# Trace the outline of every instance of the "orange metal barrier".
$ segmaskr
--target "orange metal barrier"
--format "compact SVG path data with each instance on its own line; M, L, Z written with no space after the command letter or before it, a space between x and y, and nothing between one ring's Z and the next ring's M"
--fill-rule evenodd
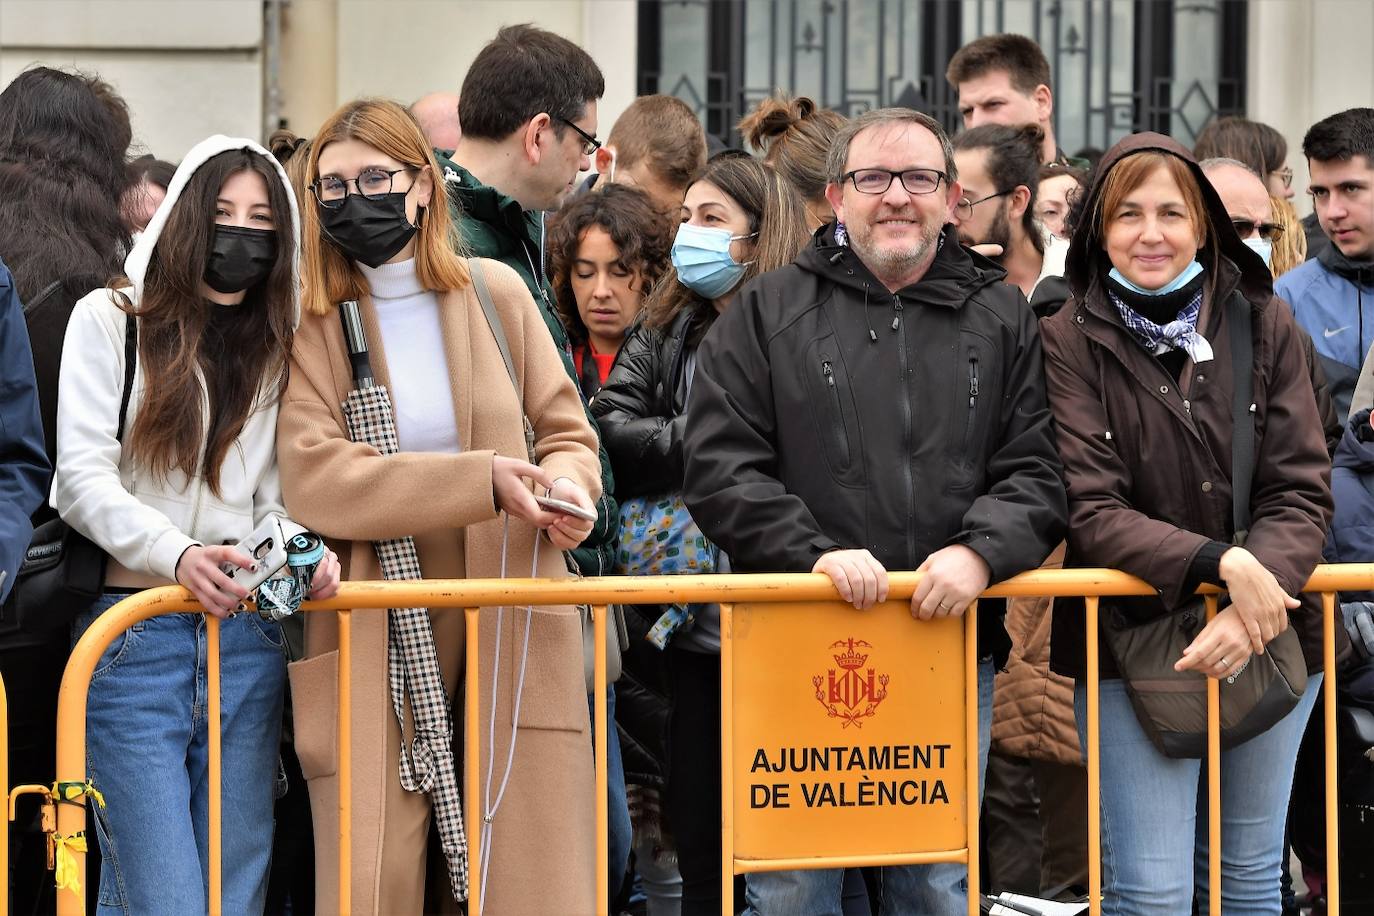
M465 783L471 875L480 876L478 746L479 607L585 604L594 605L596 694L597 888L600 912L605 913L608 877L605 751L607 738L604 640L607 605L679 602L721 602L723 641L728 641L729 606L737 602L836 602L838 595L826 576L778 574L546 580L437 580L346 583L336 598L306 605L305 611L340 611L340 717L339 721L340 911L349 912L350 750L350 609L401 607L465 607L467 638L467 743ZM1155 590L1143 581L1113 570L1036 570L990 588L985 597L1086 596L1088 632L1089 846L1092 913L1100 913L1100 781L1096 623L1099 597L1154 594ZM169 587L147 591L118 603L91 626L73 650L58 697L57 778L59 783L85 783L85 712L90 677L104 649L128 626L156 615L199 610L185 589ZM207 620L210 703L210 912L220 913L219 672L218 621ZM1303 590L1323 593L1326 671L1334 671L1335 590L1374 589L1374 563L1319 567ZM1335 722L1336 678L1325 678L1328 913L1339 914L1336 799ZM1219 732L1217 681L1209 680L1211 916L1220 916ZM85 799L57 806L57 833L70 837L86 829ZM890 577L889 599L909 599L919 582L919 573L894 573ZM61 893L57 911L64 916L82 913L82 901L73 893ZM973 726L965 738L976 749L976 690L971 690ZM970 850L977 850L977 815L969 817ZM977 888L977 857L966 853L972 887ZM972 616L967 622L966 658L974 655ZM479 882L474 879L469 912L479 912ZM798 860L785 863L786 867L827 866L831 862ZM76 853L77 873L85 884L84 854ZM740 869L733 859L727 862L726 876ZM978 911L975 893L968 904L971 915ZM969 772L976 787L976 752Z

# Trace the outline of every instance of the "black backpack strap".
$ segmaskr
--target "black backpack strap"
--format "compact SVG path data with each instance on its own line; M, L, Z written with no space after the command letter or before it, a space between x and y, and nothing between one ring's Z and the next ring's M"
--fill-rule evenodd
M125 312L125 356L123 385L116 439L122 443L131 396L137 359L138 341L136 316Z
M1228 302L1232 368L1234 378L1232 452L1232 488L1234 543L1243 546L1251 523L1250 500L1255 458L1255 417L1253 407L1253 346L1251 312L1250 304L1240 292L1232 293Z

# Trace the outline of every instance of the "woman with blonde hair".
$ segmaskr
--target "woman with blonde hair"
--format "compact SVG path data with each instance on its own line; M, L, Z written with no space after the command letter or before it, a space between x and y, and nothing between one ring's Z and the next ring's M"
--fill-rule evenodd
M456 254L446 192L423 134L408 113L393 101L359 99L332 114L314 139L306 172L314 203L303 212L305 315L296 338L278 431L284 495L301 520L336 544L347 580L380 580L382 543L411 537L419 573L428 578L567 577L562 551L578 545L593 527L580 517L544 510L531 488L590 511L600 488L596 440L527 288L512 270L495 261L465 260ZM484 610L482 617L482 823L464 826L482 832L482 901L489 914L585 914L594 911L592 753L582 668L581 619L571 606ZM467 897L465 830L454 811L453 718L413 726L445 700L453 707L463 668L463 610L437 607L422 616L417 637L404 611L352 615L352 912L416 913L424 908L431 801L450 874L443 893ZM336 750L339 627L334 615L318 614L307 622L305 659L291 665L297 752L314 801L318 912L338 912L338 754ZM397 452L355 440L342 404L355 393L350 357L361 335L370 354L371 374L389 392ZM346 339L339 303L355 299L359 318ZM427 661L407 654L414 640L433 643ZM540 862L540 881L529 881L530 862Z
M787 180L804 200L809 232L830 222L835 217L825 197L825 188L830 178L825 164L832 139L846 119L832 110L820 107L809 97L780 95L766 98L739 122L738 128L749 147L761 153L764 163L772 167Z

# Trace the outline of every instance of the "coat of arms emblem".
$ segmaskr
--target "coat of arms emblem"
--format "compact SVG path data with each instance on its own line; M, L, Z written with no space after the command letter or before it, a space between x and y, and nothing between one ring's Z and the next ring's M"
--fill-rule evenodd
M873 667L864 668L870 653L862 650L872 650L872 644L851 637L834 643L829 648L837 667L829 668L827 675L815 675L812 679L816 698L830 717L841 719L843 729L851 725L861 729L863 719L874 715L879 704L886 698L889 676L877 673Z

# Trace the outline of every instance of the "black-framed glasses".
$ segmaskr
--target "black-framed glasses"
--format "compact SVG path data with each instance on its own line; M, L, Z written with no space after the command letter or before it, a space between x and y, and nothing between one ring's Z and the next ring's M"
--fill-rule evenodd
M1294 175L1292 168L1286 165L1283 169L1275 170L1271 170L1269 174L1276 175L1281 179L1284 189L1291 188Z
M591 156L600 148L602 144L594 135L590 135L570 120L561 116L557 116L557 120L567 126L572 128L583 140L582 151L584 155Z
M867 168L850 171L841 176L841 181L851 181L856 190L862 193L877 195L886 193L895 178L900 178L903 188L909 193L915 195L927 195L935 192L939 187L941 182L948 180L947 175L939 170L921 168L899 171L877 168Z
M999 191L972 202L967 198L961 199L956 205L956 213L961 220L972 220L974 208L981 203L1012 193L1014 189Z
M349 193L348 186L351 182L355 186L353 192L373 201L391 193L395 175L402 172L417 171L417 167L405 166L395 170L389 170L373 167L363 169L356 178L346 179L335 176L323 176L310 185L319 205L331 209L337 209L343 205Z
M1265 240L1274 241L1284 233L1284 227L1274 223L1257 223L1251 220L1243 219L1231 219L1232 224L1238 236L1243 239L1248 238L1253 232L1258 232L1260 238Z

